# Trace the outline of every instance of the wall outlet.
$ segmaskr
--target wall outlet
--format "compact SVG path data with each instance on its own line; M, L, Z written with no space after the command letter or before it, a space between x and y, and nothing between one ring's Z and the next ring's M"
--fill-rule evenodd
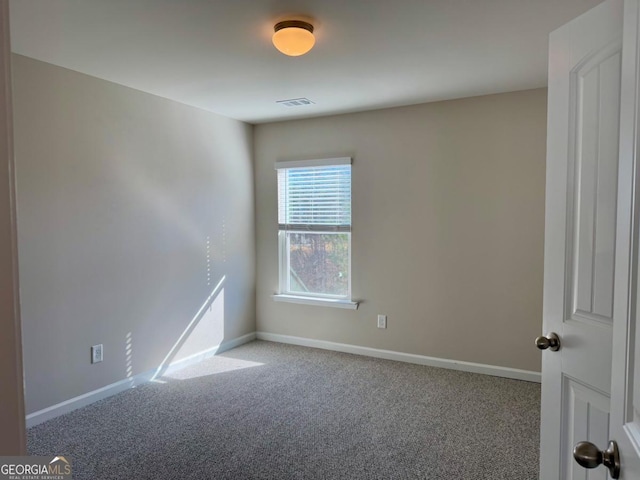
M378 315L377 320L377 327L381 329L386 329L387 327L387 316L385 315Z
M93 364L98 363L103 361L103 344L98 344L100 345L95 345L91 347L91 363Z

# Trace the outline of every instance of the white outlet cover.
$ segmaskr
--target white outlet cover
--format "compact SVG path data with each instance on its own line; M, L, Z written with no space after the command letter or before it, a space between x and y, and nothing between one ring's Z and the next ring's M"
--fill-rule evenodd
M91 347L91 355L92 363L98 363L103 361L103 344L98 344L100 345L95 345Z
M386 326L387 320L387 316L385 315L378 315L378 328L385 329L386 329L387 325Z

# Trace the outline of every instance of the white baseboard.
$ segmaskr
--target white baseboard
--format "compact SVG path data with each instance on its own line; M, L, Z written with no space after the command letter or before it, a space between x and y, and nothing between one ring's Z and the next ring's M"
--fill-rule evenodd
M95 390L70 399L27 415L26 416L26 426L28 428L83 407L126 390L148 382L152 377L156 370L151 370L119 381Z
M335 351L416 364L464 371L514 379L540 383L541 379L541 373L537 372L483 364L431 357L326 341L262 332L256 332L223 342L219 345L177 361L170 364L163 373L171 373L256 339ZM32 413L26 416L26 424L28 428L129 389L151 381L158 371L152 370L125 379Z
M256 332L256 339L323 349L372 357L423 365L489 375L533 382L541 383L541 374L537 372L498 366L453 360L372 348L340 343L262 332Z
M139 386L152 380L157 372L157 368L119 381L35 412L26 415L26 424L28 428L106 398L131 388ZM252 333L226 341L214 347L190 356L170 364L163 373L170 373L200 362L215 355L249 342L256 339L256 334Z

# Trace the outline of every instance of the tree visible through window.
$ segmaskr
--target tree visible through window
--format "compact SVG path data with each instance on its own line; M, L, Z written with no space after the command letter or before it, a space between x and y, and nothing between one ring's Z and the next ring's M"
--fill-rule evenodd
M279 241L280 245L280 287L281 293L305 296L317 296L350 298L351 194L351 170L350 159L331 159L325 161L291 162L296 166L285 167L283 162L278 164Z

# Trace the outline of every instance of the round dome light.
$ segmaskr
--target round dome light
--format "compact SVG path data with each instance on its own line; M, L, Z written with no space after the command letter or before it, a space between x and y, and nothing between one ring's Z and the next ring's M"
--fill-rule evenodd
M272 40L275 47L282 53L289 56L299 56L304 54L311 50L315 43L315 38L313 34L313 25L303 21L297 20L288 20L277 23L274 28L274 33Z

